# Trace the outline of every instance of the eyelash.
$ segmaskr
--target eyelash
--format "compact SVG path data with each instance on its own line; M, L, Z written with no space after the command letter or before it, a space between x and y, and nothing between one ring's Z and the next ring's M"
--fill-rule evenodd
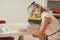
M32 10L32 14L34 11L36 10Z

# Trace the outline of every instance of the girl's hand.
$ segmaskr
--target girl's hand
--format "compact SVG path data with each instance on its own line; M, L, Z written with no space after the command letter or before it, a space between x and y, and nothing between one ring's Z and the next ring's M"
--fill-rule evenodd
M23 32L27 32L27 29L25 28L21 28L23 29L19 29L19 31Z
M39 38L41 36L39 35L37 30L30 29L28 28L29 29L23 28L19 30L19 31L23 32L28 32L26 33L32 34L33 37L35 37Z
M26 32L27 32L27 29L31 28L29 26L25 26L28 28L22 28L17 31Z
M31 28L30 26L25 26L28 28L22 28L17 31L26 32L27 32L28 29L32 29Z

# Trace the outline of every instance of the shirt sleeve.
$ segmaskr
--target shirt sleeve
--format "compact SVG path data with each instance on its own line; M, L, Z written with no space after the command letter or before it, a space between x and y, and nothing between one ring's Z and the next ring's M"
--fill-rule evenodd
M42 18L47 17L51 17L53 15L47 12L43 12L41 16Z

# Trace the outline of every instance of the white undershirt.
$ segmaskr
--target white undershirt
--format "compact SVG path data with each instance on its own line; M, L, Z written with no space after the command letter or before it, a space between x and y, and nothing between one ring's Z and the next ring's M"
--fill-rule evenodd
M48 36L49 35L59 30L60 30L60 26L58 21L51 13L47 12L43 12L41 15L43 21L44 17L50 17L52 19L52 23L48 25L48 26L45 32Z

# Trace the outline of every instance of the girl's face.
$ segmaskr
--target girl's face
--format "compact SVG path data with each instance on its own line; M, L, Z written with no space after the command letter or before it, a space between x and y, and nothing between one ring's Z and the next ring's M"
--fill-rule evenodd
M38 7L31 6L28 10L29 13L33 16L40 17L41 13L41 7L37 8Z

